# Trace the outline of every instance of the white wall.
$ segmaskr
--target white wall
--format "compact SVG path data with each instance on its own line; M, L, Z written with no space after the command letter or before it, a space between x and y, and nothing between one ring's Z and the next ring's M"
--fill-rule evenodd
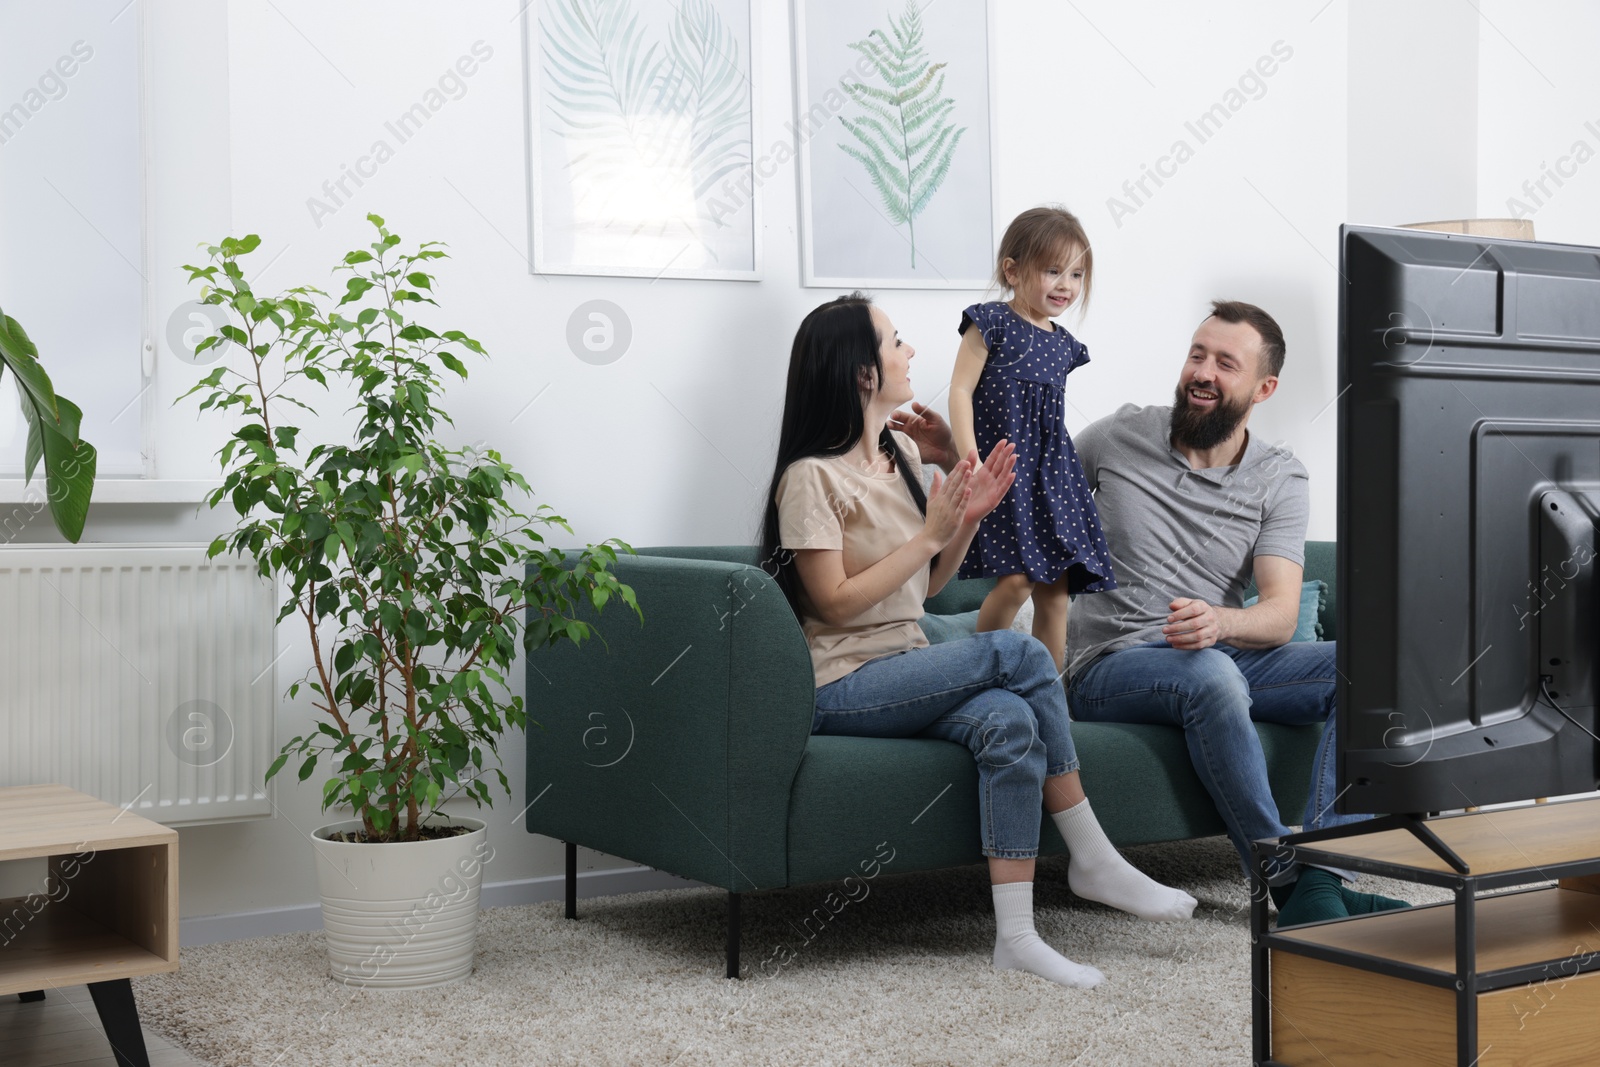
M260 287L326 283L330 263L368 237L363 214L376 210L409 240L445 239L455 258L442 264L439 294L451 321L481 339L493 357L451 396L463 443L481 438L505 452L585 541L616 535L636 544L749 542L770 467L788 343L802 314L834 293L800 288L795 173L785 169L761 188L765 278L757 283L529 276L522 72L518 0L444 4L161 1L149 4L155 161L151 177L156 322L192 295L177 267L224 233L262 235ZM1094 305L1078 331L1095 357L1068 385L1072 430L1126 402L1166 402L1191 333L1213 296L1252 300L1284 324L1290 349L1280 394L1255 415L1255 431L1293 445L1313 473L1312 537L1333 537L1337 228L1360 202L1362 221L1400 222L1420 214L1504 213L1496 199L1583 125L1576 101L1541 139L1528 131L1519 108L1594 88L1578 42L1595 38L1488 1L1483 9L1549 68L1557 93L1508 66L1484 31L1455 22L1452 49L1483 65L1481 93L1426 97L1447 129L1477 129L1477 175L1458 159L1437 174L1448 182L1436 213L1411 181L1373 182L1370 169L1415 128L1407 108L1437 57L1385 82L1387 97L1357 88L1369 57L1393 50L1381 9L1359 0L1214 5L996 0L997 226L1035 202L1062 201L1081 215L1096 246ZM315 790L284 781L276 791L280 819L183 830L183 914L193 916L305 905L316 898L306 831L321 822ZM333 216L316 221L306 205L479 40L493 52L453 99ZM155 464L161 478L210 477L222 428L170 403L198 373L163 350L156 381ZM889 291L879 301L919 352L916 380L930 398L949 379L960 309L983 293ZM770 147L793 116L789 6L760 0L758 145ZM502 882L559 873L559 845L510 825L524 797L519 737L505 742L515 794L490 815L496 858L486 877ZM605 367L583 363L566 348L565 323L576 305L600 295L624 307L635 333L627 356ZM191 521L183 509L99 510L90 536L180 536ZM1593 243L1595 174L1586 171L1538 216ZM1187 126L1217 104L1234 105L1221 127L1203 140ZM280 688L308 666L285 628ZM306 705L284 702L281 736L307 729ZM1515 164L1498 154L1519 137L1530 141Z
M1480 68L1477 213L1482 216L1531 217L1539 240L1600 246L1600 69L1593 61L1593 43L1600 38L1600 6L1573 0L1527 5L1501 0L1489 0L1481 5L1483 14L1478 50Z
M1446 0L1412 0L1404 5L1375 0L1349 0L1349 222L1386 226L1475 217L1478 149L1478 47L1480 18L1472 5Z

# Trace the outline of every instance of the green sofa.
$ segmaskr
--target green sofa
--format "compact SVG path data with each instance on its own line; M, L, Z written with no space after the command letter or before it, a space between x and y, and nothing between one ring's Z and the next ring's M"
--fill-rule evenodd
M648 548L618 562L617 575L636 590L645 621L613 609L598 621L604 639L540 650L527 659L527 745L527 830L566 841L567 915L575 918L577 844L728 890L727 974L739 977L739 894L859 876L892 848L892 873L934 869L980 862L976 768L966 748L943 740L810 736L815 686L803 633L779 589L755 564L754 547ZM1192 768L1180 729L1165 726L1073 723L1083 783L1110 838L1120 846L1220 835L1225 828ZM1291 825L1301 819L1320 727L1288 727L1258 724L1281 817ZM926 605L929 614L954 615L977 609L991 582L953 581ZM1332 635L1335 554L1332 542L1307 542L1306 577L1329 583L1323 626ZM1041 854L1065 851L1052 821L1041 811Z

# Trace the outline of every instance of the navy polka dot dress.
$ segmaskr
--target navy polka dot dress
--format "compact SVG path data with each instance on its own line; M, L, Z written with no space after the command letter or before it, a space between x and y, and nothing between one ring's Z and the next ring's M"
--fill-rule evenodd
M973 397L974 429L980 456L986 456L1002 437L1016 445L1015 483L1001 503L984 519L958 572L963 579L1023 573L1036 582L1053 582L1066 572L1069 593L1096 592L1116 588L1110 556L1087 480L1064 424L1064 388L1067 374L1089 359L1085 346L1059 325L1049 332L1023 319L1003 301L972 305L964 311L959 331L980 328L989 355Z

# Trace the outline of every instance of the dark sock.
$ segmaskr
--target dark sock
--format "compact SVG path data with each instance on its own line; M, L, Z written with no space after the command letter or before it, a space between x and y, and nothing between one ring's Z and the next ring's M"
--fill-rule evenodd
M1341 884L1339 890L1348 914L1355 915L1410 907L1408 902L1375 894L1361 893L1353 891Z
M1350 913L1344 901L1341 880L1328 871L1306 867L1279 908L1277 927L1281 929L1286 927L1347 917Z
M1269 893L1274 905L1280 912L1283 908L1292 894L1296 884L1295 881L1278 885L1269 885Z

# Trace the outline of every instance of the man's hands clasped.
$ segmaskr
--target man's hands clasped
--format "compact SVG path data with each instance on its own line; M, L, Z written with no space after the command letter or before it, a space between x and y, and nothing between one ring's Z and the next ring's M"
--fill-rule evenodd
M1167 623L1161 630L1170 647L1189 650L1199 650L1211 647L1221 641L1221 626L1216 608L1202 600L1190 598L1177 598L1171 602Z

